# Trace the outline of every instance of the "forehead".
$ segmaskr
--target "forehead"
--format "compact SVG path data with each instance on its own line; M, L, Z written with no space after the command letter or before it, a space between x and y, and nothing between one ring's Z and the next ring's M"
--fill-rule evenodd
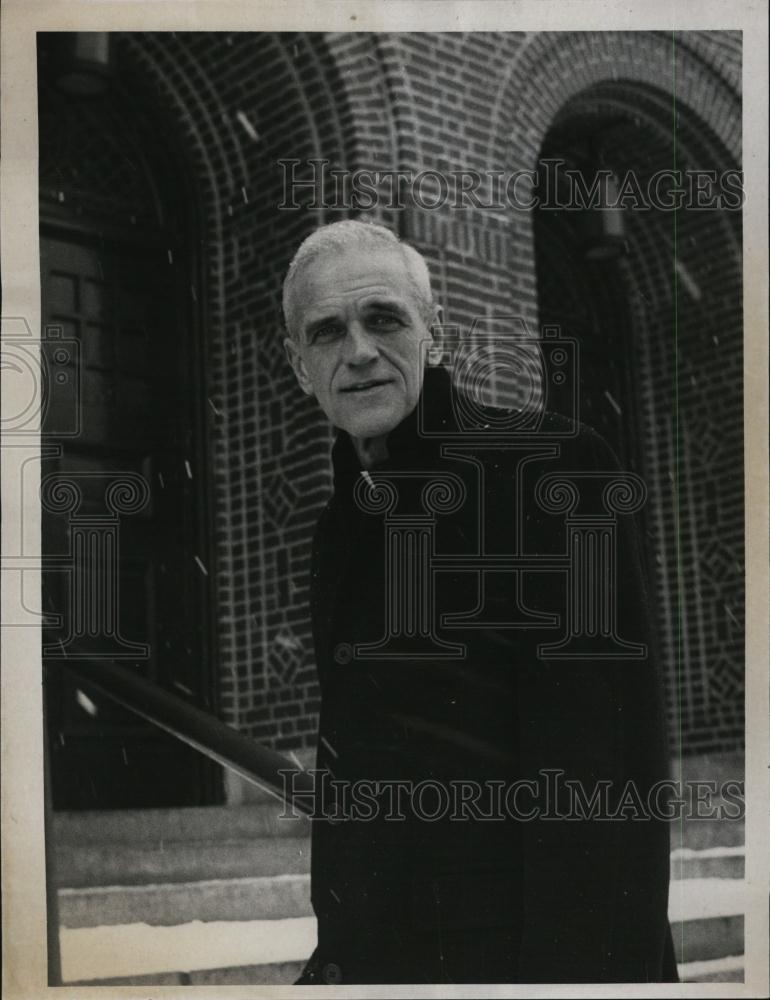
M382 296L399 300L406 304L413 303L414 293L405 262L400 251L382 250L351 250L311 261L298 275L291 296L297 319L301 323L305 316L321 311L343 309L351 304Z

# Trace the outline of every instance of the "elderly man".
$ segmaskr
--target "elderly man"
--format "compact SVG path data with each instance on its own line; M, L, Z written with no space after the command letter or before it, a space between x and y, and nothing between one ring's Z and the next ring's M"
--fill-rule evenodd
M543 500L543 478L561 472L613 473L613 454L595 433L542 411L524 446L483 441L484 427L499 427L502 410L483 410L465 449L452 380L445 368L425 366L432 326L440 318L424 259L382 226L347 220L318 229L297 250L283 287L287 354L303 392L314 397L338 432L333 449L334 493L319 520L314 541L311 594L314 640L322 699L317 767L350 793L335 814L326 801L312 824L312 901L318 921L318 945L299 983L633 982L677 979L667 920L668 832L665 823L638 810L665 772L665 743L635 539L627 516L618 533L617 563L622 584L608 598L617 613L606 648L553 657L555 628L568 618L563 572L543 572L564 560L563 514ZM480 572L479 553L527 552L529 571Z

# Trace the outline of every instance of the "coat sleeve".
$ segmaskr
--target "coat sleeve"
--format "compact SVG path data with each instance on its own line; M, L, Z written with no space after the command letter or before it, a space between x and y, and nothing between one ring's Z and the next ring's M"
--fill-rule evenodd
M523 853L523 929L519 957L519 977L522 982L660 981L671 976L662 969L668 935L667 912L669 857L668 823L651 815L649 804L657 782L667 776L667 753L660 701L660 687L646 591L641 568L637 532L632 515L618 515L616 592L618 632L624 639L645 645L647 654L637 659L549 659L534 648L518 671L519 748L522 778L537 781L539 792L537 817L522 823ZM619 470L614 454L599 435L585 428L575 441L563 447L558 472L611 472ZM566 545L565 536L532 517L541 550ZM539 635L552 643L555 633Z

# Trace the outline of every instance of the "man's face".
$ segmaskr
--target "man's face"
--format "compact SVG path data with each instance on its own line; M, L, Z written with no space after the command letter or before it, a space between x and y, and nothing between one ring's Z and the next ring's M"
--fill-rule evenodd
M310 263L298 277L292 293L295 338L284 341L288 356L303 391L315 397L332 424L359 439L377 438L390 432L415 408L422 387L424 366L423 342L431 337L399 251L351 251Z

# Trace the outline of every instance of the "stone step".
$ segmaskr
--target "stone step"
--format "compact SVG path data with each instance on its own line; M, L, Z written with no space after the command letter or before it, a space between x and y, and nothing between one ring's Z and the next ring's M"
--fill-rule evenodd
M248 974L258 982L275 975L274 983L285 982L297 971L297 965L305 963L317 944L316 920L312 917L297 917L274 920L193 922L171 926L151 926L145 923L61 929L60 938L63 983L93 983L108 980L130 983L153 982L158 985L175 984L179 975L185 981L212 980L219 976L224 983L237 970L251 969Z
M56 842L78 845L90 844L131 843L217 839L233 840L264 836L308 836L311 821L272 797L267 797L262 801L231 807L221 806L134 810L58 812L54 814L54 831ZM745 841L745 820L690 819L671 823L671 850L742 846Z
M188 841L148 841L142 844L65 844L57 846L55 857L56 880L59 887L74 888L162 883L179 883L286 874L305 874L309 872L310 856L310 841L308 837L257 837L246 840Z
M310 907L308 875L191 883L60 891L63 956L81 975L68 979L95 983L112 969L124 977L120 983L151 981L158 985L190 982L223 983L286 983L278 966L283 961L287 977L295 971L288 966L305 960L313 949L315 923ZM738 879L690 879L673 883L670 912L677 960L689 981L735 981L742 965L744 893ZM100 957L96 967L83 962L91 953ZM149 975L160 978L144 980L137 977ZM93 972L87 981L84 977L87 968Z
M745 964L743 954L715 959L680 963L679 972L681 982L744 982Z
M301 974L305 961L294 961L224 968L162 973L129 977L118 977L106 979L78 980L66 985L109 986L169 986L188 985L195 986L218 985L293 985Z
M697 851L687 848L672 852L670 868L671 881L708 877L712 878L743 879L745 871L745 854L744 847L735 847L708 849Z
M56 847L55 870L59 887L74 888L101 886L134 885L150 883L174 883L283 874L303 874L309 872L310 854L310 837L258 837L245 840L147 842L143 844L107 845L97 844L66 844ZM707 877L742 878L744 874L744 853L741 847L699 851L686 849L673 852L671 862L671 880Z
M263 801L235 807L223 806L133 810L58 812L53 816L54 838L56 845L119 845L194 841L239 840L266 837L308 837L310 830L310 820L296 812L293 817L277 799L270 798Z
M102 886L79 888L61 888L58 893L60 926L67 928L102 927L115 925L142 924L156 926L174 926L193 922L269 920L313 915L310 900L310 879L308 874L283 874L273 876L163 884Z
M712 819L693 819L671 822L670 829L670 841L672 851L683 849L697 850L710 849L721 847L739 847L745 845L745 819L726 820Z
M744 915L729 915L731 916L712 917L672 923L672 933L677 962L681 964L709 961L735 956L741 956L744 952Z

